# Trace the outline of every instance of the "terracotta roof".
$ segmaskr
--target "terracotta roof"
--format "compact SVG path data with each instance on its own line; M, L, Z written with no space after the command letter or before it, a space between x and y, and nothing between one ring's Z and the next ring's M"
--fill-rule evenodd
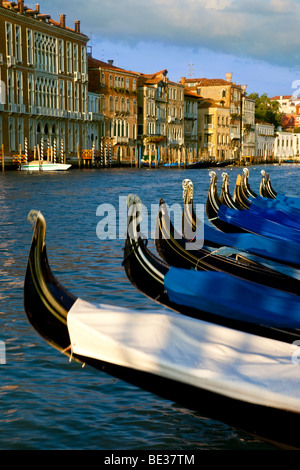
M139 79L140 85L147 84L156 84L165 79L166 76L168 72L166 69L164 69L162 70L152 74L142 74L144 73L139 74Z
M136 72L128 70L115 66L112 64L93 58L90 56L88 56L88 68L91 69L97 69L101 68L126 73L133 74L137 76L141 75L140 74Z
M210 86L234 86L241 87L234 82L230 82L224 79L218 78L209 79L205 78L197 78L195 79L187 79L186 78L185 83L194 84L193 86L197 87Z
M59 22L52 19L50 14L45 14L40 12L38 4L37 3L37 8L35 9L30 8L25 5L24 6L24 13L23 11L24 16L29 15L34 16L32 15L36 15L36 17L37 21L42 20L47 20L47 23L56 27L62 28L80 35L81 36L88 38L88 36L76 30L65 25L63 27ZM19 2L10 1L6 0L3 0L2 5L4 8L11 9L20 14L20 7Z
M199 99L202 99L202 97L196 93L187 89L188 88L185 88L184 93L184 95L192 97Z
M273 126L274 128L274 124L273 124L259 120L260 119L255 119L255 123L258 124Z
M279 96L275 96L269 99L273 100L288 99L292 98L292 95L279 95L281 96L277 95Z

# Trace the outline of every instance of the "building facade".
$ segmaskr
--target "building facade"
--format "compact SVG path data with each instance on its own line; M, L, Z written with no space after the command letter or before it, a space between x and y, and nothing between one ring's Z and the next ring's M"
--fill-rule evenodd
M142 158L160 161L166 157L167 135L167 103L168 99L167 84L167 70L163 70L150 75L140 74L138 81L138 140L139 152Z
M242 137L241 146L242 150L241 154L245 157L251 157L255 156L255 128L256 130L255 121L255 100L251 99L246 96L243 96L242 117Z
M261 159L262 161L266 161L274 157L275 133L275 129L273 124L266 123L256 120L256 144L255 155Z
M27 151L29 158L36 154L44 158L49 157L50 151L61 153L64 158L75 156L77 147L85 146L88 133L89 123L87 110L88 90L88 77L86 53L87 36L80 32L80 22L76 20L74 28L67 27L65 15L60 15L60 21L56 22L47 14L42 14L37 4L34 10L26 7L23 0L18 0L18 3L0 0L0 65L2 96L0 123L1 132L0 137L7 157L13 157L14 154Z
M121 163L127 163L134 162L136 158L137 142L137 128L138 98L137 94L138 88L138 75L137 73L124 70L113 65L113 60L107 63L88 56L89 92L98 95L99 103L100 147L103 148L111 147L111 151Z
M201 98L198 103L198 131L199 155L201 159L217 161L227 160L233 158L232 154L230 134L231 124L230 108L218 103L211 99L207 99Z
M289 161L293 160L298 161L300 158L300 133L293 133L285 131L277 131L276 134L274 144L274 155L275 159L279 162Z
M204 99L211 99L220 106L229 109L230 113L230 143L232 158L240 159L242 151L242 145L243 121L242 117L243 99L245 95L246 87L232 82L232 73L226 73L226 79L188 78L182 77L181 82L187 89L195 92ZM224 148L220 149L223 154ZM254 109L253 111L253 120L254 118Z
M198 157L198 106L199 96L196 94L185 89L184 94L184 132L185 146L187 158L188 161L195 161Z

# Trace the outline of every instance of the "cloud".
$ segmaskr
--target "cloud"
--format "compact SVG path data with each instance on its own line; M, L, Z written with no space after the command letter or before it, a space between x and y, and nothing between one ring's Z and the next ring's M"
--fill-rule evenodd
M149 2L145 0L89 0L83 5L82 0L66 0L62 5L60 0L51 0L50 12L54 20L61 13L67 14L67 24L76 19L81 20L81 30L96 41L112 41L125 43L132 47L144 41L197 49L204 48L213 51L265 61L276 65L298 69L300 63L299 44L300 0L212 0L153 0ZM42 3L40 8L44 10Z

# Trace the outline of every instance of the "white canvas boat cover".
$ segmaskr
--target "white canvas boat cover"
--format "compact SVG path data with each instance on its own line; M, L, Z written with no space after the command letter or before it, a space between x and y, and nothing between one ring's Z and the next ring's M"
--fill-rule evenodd
M296 348L291 344L257 336L195 319L166 310L134 310L101 304L96 305L77 299L68 315L68 325L73 353L130 368L147 372L243 401L300 413L300 364L292 360Z

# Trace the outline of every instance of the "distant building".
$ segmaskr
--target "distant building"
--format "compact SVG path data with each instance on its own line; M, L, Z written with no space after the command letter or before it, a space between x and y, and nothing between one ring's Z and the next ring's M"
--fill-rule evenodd
M274 157L280 162L287 160L295 159L299 160L300 156L300 134L296 133L292 133L287 131L277 131L274 144Z
M230 139L230 109L224 105L223 106L211 99L201 98L198 103L198 124L199 146L200 154L202 158L220 161L233 158Z
M167 79L167 70L163 70L152 74L140 74L138 81L138 137L139 151L142 157L147 156L153 158L157 157L159 159L166 154L167 138L167 104L168 100Z
M184 158L184 88L181 84L167 80L167 70L163 70L149 75L140 73L138 83L139 95L138 138L141 145L143 155L151 155L152 159L157 155L157 157L165 160L170 159Z
M279 106L279 111L285 114L295 114L296 109L295 98L291 95L279 95L269 98L274 101L278 101L280 108Z
M291 94L293 95L280 95L272 97L271 100L278 101L279 105L279 110L283 115L281 121L281 125L283 129L289 131L293 131L295 127L300 127L300 99L298 95Z
M273 124L262 122L256 119L256 142L255 155L263 160L266 160L274 156L275 134L275 128Z
M255 156L255 128L256 130L255 121L255 100L251 99L246 96L243 96L242 117L242 155L251 157Z
M134 162L136 157L136 153L138 98L137 94L138 90L138 78L139 74L114 66L112 60L107 63L88 56L89 92L99 95L99 118L100 140L103 147L112 146L112 153L118 158L120 162L127 163Z
M44 158L49 155L50 147L60 152L62 142L64 156L76 156L76 148L86 145L89 123L87 111L88 83L86 56L86 45L89 38L80 32L80 22L76 21L73 29L67 26L65 15L60 15L60 22L52 20L49 14L41 14L38 3L33 10L25 6L23 0L17 2L0 0L0 78L1 82L0 127L0 144L4 146L6 156L12 156L20 151L25 153L26 141L28 154L33 156L34 151L44 153Z
M226 73L226 79L188 78L182 77L181 82L187 89L196 93L200 96L205 99L209 98L222 107L229 109L230 115L230 144L232 157L237 158L238 159L243 151L242 144L242 139L243 131L242 124L244 121L244 117L243 102L245 95L246 86L242 86L232 82L232 73ZM251 109L253 115L251 118L252 122L254 119L254 109ZM248 130L243 134L247 136ZM247 141L247 145L249 148L250 143ZM255 129L251 129L252 135ZM247 119L245 122L250 120L247 115ZM254 138L251 136L251 143ZM251 150L254 145L251 144ZM247 110L247 114L249 114L249 110Z
M197 159L198 155L198 150L199 146L198 139L198 103L201 98L195 93L185 89L184 94L184 129L185 147L188 160L193 161Z

